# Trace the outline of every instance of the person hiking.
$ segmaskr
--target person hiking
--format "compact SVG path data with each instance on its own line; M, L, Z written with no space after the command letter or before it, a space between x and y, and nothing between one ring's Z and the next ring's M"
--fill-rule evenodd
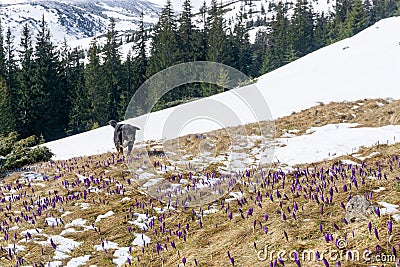
M123 154L124 147L128 146L128 155L131 153L135 139L136 133L137 130L141 130L138 127L128 124L117 123L115 120L110 120L109 123L115 130L114 131L114 143L118 153Z

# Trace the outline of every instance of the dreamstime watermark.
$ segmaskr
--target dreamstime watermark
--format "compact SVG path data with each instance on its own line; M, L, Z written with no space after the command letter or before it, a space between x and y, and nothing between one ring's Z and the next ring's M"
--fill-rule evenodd
M285 250L277 250L271 249L269 245L265 245L263 249L257 251L257 257L259 261L271 261L280 260L284 262L288 261L301 263L321 261L324 259L328 262L355 262L378 263L396 263L396 255L383 253L373 253L368 250L363 251L352 249L347 250L347 242L343 239L339 239L336 244L338 249L328 249L320 251L307 249L296 251L298 250L293 250L289 251Z
M140 189L157 200L173 206L193 207L208 204L228 194L246 170L257 170L262 162L264 167L272 162L274 149L275 125L267 101L255 83L242 72L223 64L212 62L189 62L170 67L150 77L135 93L126 109L125 121L141 128L137 133L137 146L135 150L140 152L127 158L126 163ZM217 92L222 92L221 88L234 89L223 94L215 95L159 112L151 113L158 102L168 93L177 88L190 88L190 84L195 84L210 95ZM224 131L213 136L203 133L219 129ZM195 139L187 138L183 140L177 139L188 134L194 135ZM161 153L165 158L159 159L150 156ZM244 126L252 122L252 132ZM146 140L158 140L150 145ZM262 179L251 181L253 185ZM256 145L262 143L263 148ZM252 179L249 174L246 179Z

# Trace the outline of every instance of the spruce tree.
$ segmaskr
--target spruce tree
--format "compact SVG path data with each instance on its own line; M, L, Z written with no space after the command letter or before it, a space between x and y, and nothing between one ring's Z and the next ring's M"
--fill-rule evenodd
M233 55L234 59L233 66L237 69L244 73L249 76L252 62L252 56L251 45L249 39L249 35L247 30L246 23L244 17L244 6L240 11L237 16L236 22L231 40L232 41Z
M315 23L314 38L314 45L315 49L319 49L329 44L329 31L328 20L325 16L324 12L323 12L319 15L317 15Z
M105 125L108 120L108 113L109 109L108 104L108 93L106 89L102 84L102 78L99 54L99 51L96 38L94 38L90 46L88 53L89 61L86 67L85 72L85 84L88 91L90 103L91 113L91 117L93 121L93 124L101 125Z
M118 49L118 38L117 33L115 29L115 19L111 17L110 25L107 34L107 40L106 44L103 49L104 55L104 63L102 67L103 71L103 85L106 89L108 94L108 117L107 121L99 122L103 125L106 124L108 120L114 119L118 120L123 118L119 118L118 109L121 92L121 79L120 75L121 69L121 62L120 55Z
M6 75L6 67L5 60L6 62L4 47L4 37L2 25L1 20L0 18L0 78L1 78L5 79Z
M314 25L312 5L311 7L306 0L297 1L294 9L294 13L291 19L290 24L290 42L296 54L296 58L301 57L313 51L314 51Z
M208 46L206 57L207 61L217 62L229 65L232 61L232 54L230 49L231 47L226 32L227 30L225 25L225 21L222 14L222 8L218 8L217 12L215 14L207 36Z
M260 30L256 33L255 43L252 46L252 62L250 70L250 75L253 77L258 77L260 74L261 69L263 60L263 57L266 51L267 42L268 36L266 31Z
M179 57L179 52L178 37L176 17L172 8L171 0L168 0L166 5L163 8L159 20L154 29L154 35L152 36L151 55L148 61L147 75L149 77L165 69L178 63ZM149 89L148 95L144 98L148 100L149 105L153 102L157 93L156 91L159 86L168 82L166 81L158 81L158 85L151 86ZM165 104L172 101L177 98L176 91L171 91L158 102L158 108L163 108Z
M72 93L71 91L71 110L69 114L69 121L67 134L71 135L90 130L93 125L93 121L91 120L90 113L91 106L90 105L90 100L88 96L88 92L85 86L84 67L83 63L80 63L79 51L75 47L75 49L72 53L72 57L74 64L72 68L71 77L74 80L71 84Z
M192 13L191 9L192 9L191 5L190 0L185 0L183 6L183 11L181 14L179 21L179 30L178 28L179 36L179 55L178 62L185 62L192 61L196 60L197 56L196 55L197 49L195 44L194 35L195 30L194 26L192 22Z
M18 97L18 110L16 118L16 131L20 134L21 138L25 138L35 133L35 127L36 121L41 115L37 105L40 105L40 97L38 88L33 86L34 72L34 68L32 59L33 53L32 41L29 29L27 24L24 24L23 33L21 37L20 44L21 50L19 50L19 59L21 68L18 77L19 84Z
M367 27L367 16L365 10L365 8L361 0L355 0L351 12L350 12L347 24L348 36L351 36L358 33Z
M172 5L170 0L168 0L166 6L163 7L159 20L154 29L154 34L152 38L151 55L150 60L149 58L148 76L150 76L173 65L177 62L178 51L177 26L175 15L173 10Z
M287 8L280 1L276 7L276 16L271 23L271 27L269 35L268 44L266 48L266 52L264 56L261 71L262 74L269 72L286 64L287 62L290 47L288 39L289 34L288 30L289 26L289 21L287 17Z
M17 115L18 96L17 93L18 88L17 77L17 66L15 57L15 53L14 40L10 29L9 27L6 33L5 46L6 62L5 60L6 70L6 77L5 81L8 89L12 110L13 120Z
M66 96L59 83L57 54L56 53L53 44L50 39L50 32L43 16L39 27L39 31L36 39L35 56L35 65L33 90L39 92L40 101L37 102L35 108L40 116L36 121L34 129L34 133L37 137L43 134L46 141L48 141L63 137L65 133L66 126L68 121L67 112L64 107Z
M11 104L9 91L8 90L5 83L0 76L0 122L1 120L0 127L0 136L2 135L6 135L13 131L14 131L15 126Z

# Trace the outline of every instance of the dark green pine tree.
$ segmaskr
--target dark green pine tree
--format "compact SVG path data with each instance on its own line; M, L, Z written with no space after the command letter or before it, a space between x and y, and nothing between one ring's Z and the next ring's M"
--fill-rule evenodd
M165 69L178 63L179 57L178 58L179 53L178 34L176 18L170 0L168 0L166 5L163 8L158 22L155 26L152 41L151 55L148 61L147 76L149 77ZM146 97L144 97L148 102L148 107L155 100L158 88L168 82L168 80L163 81L157 81L157 83L149 88ZM155 109L160 109L165 107L166 104L180 97L176 94L176 89L164 95L162 99L158 101Z
M193 37L194 42L196 47L195 56L195 60L199 61L203 61L206 60L207 40L207 34L208 30L207 21L207 6L205 1L204 1L202 6L200 9L200 19L198 22L200 26L199 29L195 29Z
M10 29L9 27L6 33L5 46L6 62L5 60L6 70L6 78L5 80L9 95L11 107L12 107L12 118L14 121L18 113L17 109L18 101L17 89L18 91L17 70L17 66L15 57L15 53L14 40Z
M332 19L330 23L328 25L329 31L329 35L330 43L332 43L343 39L349 37L349 34L347 28L347 21L350 13L352 9L352 4L354 0L336 0L336 4L334 7L335 11L331 14Z
M19 57L21 69L20 69L18 77L19 84L17 112L16 121L16 131L20 134L21 138L25 138L35 133L36 121L41 115L39 110L40 100L40 93L37 87L33 87L34 81L34 68L32 59L33 55L33 50L30 32L27 24L24 24L23 33L21 37L20 44Z
M88 91L90 103L91 111L91 117L93 121L93 129L97 125L104 125L108 120L108 113L109 109L108 104L108 93L105 88L102 84L102 78L99 54L99 50L96 39L94 39L91 44L88 53L89 61L85 69L85 84Z
M296 54L297 58L301 57L315 50L314 41L314 26L313 13L312 6L308 4L307 0L300 0L297 1L294 9L294 13L291 19L290 26L290 42Z
M225 25L225 21L222 14L222 9L220 6L215 14L210 13L215 17L209 20L213 22L212 23L209 29L207 39L208 42L206 58L208 61L217 62L229 65L232 63L232 57L231 45L228 38L227 34L227 30Z
M237 69L249 76L252 62L252 54L251 45L249 39L249 35L247 30L246 23L244 17L244 6L240 11L237 16L236 23L234 27L233 35L231 37L232 46L233 50L232 52L233 56L233 66Z
M128 105L134 95L135 96L135 100L139 99L143 99L147 98L143 95L143 91L137 92L137 89L145 82L147 78L147 74L148 58L146 52L146 45L147 39L146 30L144 26L143 14L142 12L141 20L139 26L139 31L136 35L136 39L134 43L133 50L133 54L131 61L131 67L127 64L128 62L125 63L127 69L131 72L129 76L130 84L129 90L129 94ZM126 115L129 117L135 117L143 114L145 108L143 105L147 104L146 101L139 101L129 106L129 110L124 110ZM140 96L135 94L140 94Z
M371 17L369 25L371 25L380 20L391 16L395 15L397 11L397 5L400 5L400 1L392 0L372 0L372 4L370 6L370 11Z
M329 31L328 18L326 18L324 12L320 13L322 14L317 14L316 16L314 34L314 43L315 49L319 49L329 44Z
M266 50L268 35L266 31L263 31L259 30L256 35L255 41L253 45L252 46L252 62L250 72L251 77L256 77L260 76L260 72L262 65L263 59L264 53L265 55Z
M120 55L118 49L119 44L118 39L117 33L115 29L115 19L111 18L110 25L107 34L107 41L105 45L103 50L104 54L104 64L102 65L103 73L103 85L106 89L108 93L108 116L106 121L100 122L100 125L105 125L108 120L114 119L119 120L123 118L120 118L118 113L120 97L121 93L121 79L120 75L121 71L121 62Z
M177 61L180 62L184 62L195 61L197 58L198 47L197 43L195 39L195 28L192 22L192 9L190 0L185 0L183 4L183 11L179 19L179 27L178 31L179 35L179 53Z
M142 11L140 24L139 29L135 43L134 52L135 50L135 55L133 58L134 71L134 75L133 79L135 84L132 86L133 92L131 92L131 97L139 87L145 82L147 78L146 74L148 65L148 58L146 52L146 45L147 39L146 30L144 26L143 13Z
M6 59L5 60L4 42L4 37L2 25L1 20L0 18L0 78L1 78L5 79L6 75L6 67L5 63Z
M119 105L119 110L118 108L119 116L120 118L124 118L125 114L131 98L131 94L133 90L134 84L133 75L134 77L134 71L132 54L131 50L130 50L127 55L126 59L122 65L123 78L122 81L122 86Z
M35 56L35 65L33 90L38 91L39 93L40 101L36 107L40 115L35 124L34 131L35 135L38 136L43 135L46 141L54 140L65 136L65 131L68 121L67 112L64 108L65 104L66 95L59 83L58 67L57 55L54 47L50 39L50 32L43 16L39 27L39 31L36 39Z
M288 57L290 50L290 44L288 38L289 34L288 30L289 26L289 21L287 17L287 8L280 1L276 7L276 16L271 23L271 27L270 32L268 36L268 41L265 55L264 56L261 71L262 74L269 72L278 68L282 66L287 63Z
M148 63L148 77L175 64L178 58L178 42L177 25L175 15L173 10L172 5L170 0L168 0L166 5L163 8L159 20L154 29L154 34L152 37L151 56Z
M6 135L14 130L15 126L15 122L13 118L13 112L11 106L10 95L6 86L1 77L0 78L0 122L1 120L0 127L0 136L2 135Z
M367 15L365 10L365 6L364 6L362 1L360 0L354 0L354 4L348 18L347 22L347 26L348 36L351 36L358 33L367 27Z
M88 96L88 91L85 85L84 64L80 62L80 52L75 48L71 56L74 63L72 67L71 76L72 80L71 87L72 91L71 96L71 109L69 115L69 121L67 134L71 135L86 131L92 129L93 121L91 120L90 111L91 109L90 100Z

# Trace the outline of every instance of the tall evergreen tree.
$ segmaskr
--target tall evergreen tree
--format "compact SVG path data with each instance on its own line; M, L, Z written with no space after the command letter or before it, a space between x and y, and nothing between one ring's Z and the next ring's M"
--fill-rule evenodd
M231 48L229 40L227 34L227 30L225 25L225 21L222 15L222 8L218 8L217 12L214 16L212 23L209 30L207 39L208 43L206 59L213 62L217 62L229 65L232 61L231 52L230 48Z
M294 13L291 19L290 28L291 30L290 35L290 42L295 52L297 57L301 57L313 51L314 51L314 24L312 6L308 4L307 0L300 0L295 3Z
M107 41L105 46L103 50L105 55L104 54L103 74L103 85L106 89L108 93L108 120L101 123L102 126L108 122L106 121L113 119L120 119L118 112L119 103L121 92L121 79L120 75L121 69L121 62L120 55L118 49L118 38L117 33L115 29L115 20L116 19L112 18L110 24L107 34Z
M318 13L315 21L314 40L314 45L315 49L319 49L329 44L329 33L328 18L326 18L324 12L323 12L319 15Z
M43 16L40 25L38 34L36 40L35 55L34 90L39 92L41 101L38 104L37 110L39 111L40 117L36 120L34 132L37 136L43 135L46 141L53 140L64 136L66 127L68 121L67 112L64 108L65 104L66 94L60 87L59 83L57 55L54 47L50 39L50 32Z
M109 111L108 100L108 93L106 89L102 84L102 78L99 54L99 51L96 38L91 43L88 53L89 61L86 67L85 72L85 84L89 94L90 105L91 109L91 117L94 124L100 125L104 125L108 120L109 116L108 111Z
M179 21L179 31L178 29L179 37L179 55L178 62L184 62L193 61L197 59L197 49L195 39L194 41L195 30L194 26L192 22L192 9L190 0L185 0L183 6L183 11L181 14Z
M21 37L20 44L21 50L19 50L19 56L21 69L18 76L19 85L18 96L17 116L16 131L20 134L21 138L25 138L35 133L36 121L41 115L37 105L40 105L40 97L38 88L33 86L34 72L33 61L32 63L33 51L32 42L30 32L27 24L24 24L23 33Z
M152 38L152 42L151 55L148 61L147 75L150 76L177 63L179 59L179 49L177 27L176 17L172 8L171 0L168 0L166 5L163 8L158 23L156 24ZM166 103L176 99L175 91L171 91L158 102L158 105L162 106ZM153 100L157 93L156 91L159 85L155 85L149 88L148 96L143 98L148 99L149 104L153 102ZM168 81L158 81L159 84L164 84Z
M244 7L242 7L241 11L238 13L233 33L232 38L231 37L233 51L232 52L234 58L233 66L237 69L244 73L249 76L252 62L252 56L251 45L249 39L249 35L247 30L246 23L244 17Z
M0 136L5 135L13 131L15 126L15 122L13 118L13 114L11 106L10 95L6 86L1 77L0 78L0 122L1 120L0 127Z
M268 35L266 31L264 30L259 30L256 35L254 44L252 46L252 62L250 71L250 75L253 77L258 77L260 74L261 69L263 60L263 56L265 55L266 51Z
M276 7L276 16L271 23L271 28L270 32L268 36L268 41L265 55L264 55L261 73L266 73L271 71L282 66L287 63L290 45L289 44L288 35L289 21L287 17L287 8L280 1Z
M1 78L5 79L6 75L6 69L5 60L6 62L4 47L4 37L2 25L1 20L0 18L0 78Z
M76 134L81 132L86 131L92 128L93 122L90 116L90 100L88 96L88 92L85 86L84 67L83 63L80 63L80 58L78 49L74 49L71 56L73 60L74 64L72 67L71 75L72 81L71 87L72 91L70 97L71 95L71 110L69 114L69 121L67 133L70 134Z
M149 58L148 76L150 76L173 65L177 62L178 47L177 32L177 25L175 15L173 10L172 5L170 0L168 0L166 5L163 8L159 20L154 29L154 34L152 38L151 55L150 60Z
M6 33L5 46L6 62L5 60L6 70L6 77L5 81L8 89L12 110L13 120L17 115L17 111L18 97L17 92L18 88L17 79L17 67L16 63L15 54L14 40L10 29L9 27Z
M358 33L367 27L367 16L365 10L365 8L361 0L354 0L354 4L350 13L349 16L347 24L348 36L351 36Z

